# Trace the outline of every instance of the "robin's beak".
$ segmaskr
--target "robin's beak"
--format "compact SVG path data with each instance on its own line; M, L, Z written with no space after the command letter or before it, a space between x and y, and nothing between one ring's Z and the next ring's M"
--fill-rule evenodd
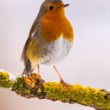
M71 4L64 4L63 8L64 7L66 7L70 5Z
M65 4L59 7L60 8L64 8L70 5L71 4Z

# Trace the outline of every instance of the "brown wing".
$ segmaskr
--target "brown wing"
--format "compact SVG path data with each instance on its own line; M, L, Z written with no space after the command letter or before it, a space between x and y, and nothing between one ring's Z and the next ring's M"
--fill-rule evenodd
M35 28L38 22L34 21L34 22L29 33L29 35L27 40L24 46L21 57L21 60L24 60L24 64L25 63L27 59L27 55L26 54L28 46L32 38L32 34L35 30Z
M24 46L21 57L21 60L25 61L24 62L25 67L23 73L21 74L25 74L29 75L33 70L31 66L31 63L29 59L28 58L26 52L27 54L27 50L32 38L32 34L35 30L36 26L37 26L38 22L36 22L36 19L33 24L29 33L28 39L27 40Z

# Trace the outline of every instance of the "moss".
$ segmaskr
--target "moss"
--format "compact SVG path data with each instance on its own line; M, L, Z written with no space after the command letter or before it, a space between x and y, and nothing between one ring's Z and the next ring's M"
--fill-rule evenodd
M0 72L0 87L8 88L12 87L13 83L9 78L9 76L7 72Z
M98 110L110 110L110 92L105 90L98 89L89 87L84 87L80 85L76 84L77 85L68 85L70 84L64 85L60 83L54 82L50 82L46 83L40 76L36 74L32 74L29 76L21 77L23 76L16 78L16 80L15 81L11 81L7 72L0 72L0 87L9 88L10 88L17 93L17 94L27 98L36 97L40 99L49 99L55 101L60 101L68 103L75 103L75 102L86 106L90 106L96 108Z
M71 103L75 102L80 103L84 105L90 106L94 106L96 108L105 108L102 110L110 110L110 99L105 99L106 92L105 94L105 92L100 90L101 89L98 89L87 87L86 88L81 86L82 85L72 85L70 86L71 90L69 90L61 84L59 83L54 82L50 82L46 84L45 82L44 87L44 92L46 92L46 98L48 99L55 100L53 101L58 100L59 100L63 102L67 102Z
M13 85L12 90L13 91L14 91L18 94L22 96L30 95L30 90L26 88L23 77L18 77L20 78L17 78Z
M68 98L70 94L71 90L69 92L68 88L61 84L56 82L48 82L50 83L44 84L44 91L46 94L46 98L48 98L52 100L61 100L59 101L66 102L64 101L68 100Z
M35 74L33 74L30 76L20 77L16 79L16 80L13 85L12 90L14 91L19 95L29 98L34 97L43 98L45 94L44 95L42 83L44 82L41 78L41 77Z

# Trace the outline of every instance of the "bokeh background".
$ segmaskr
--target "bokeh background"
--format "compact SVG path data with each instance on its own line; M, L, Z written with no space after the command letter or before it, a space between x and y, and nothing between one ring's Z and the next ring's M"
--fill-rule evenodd
M110 0L64 0L65 3L70 3L70 6L66 8L66 14L74 28L75 36L74 45L70 53L66 59L57 65L58 68L65 81L69 83L80 84L85 85L83 86L88 86L110 90ZM31 26L37 14L41 4L43 0L0 0L0 68L16 74L21 74L24 67L23 62L20 61L21 52L28 35ZM26 99L16 95L15 93L8 90L0 88L0 110L39 110L37 109L46 110L94 110L93 108L85 107L77 104L71 105L62 103L58 101L54 102L46 100L30 99ZM47 81L59 81L59 80L52 67L47 68L41 67L41 73L42 77Z

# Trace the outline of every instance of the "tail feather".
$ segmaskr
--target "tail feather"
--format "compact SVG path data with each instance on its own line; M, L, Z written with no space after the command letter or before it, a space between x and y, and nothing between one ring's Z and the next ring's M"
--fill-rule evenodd
M24 61L25 68L22 74L23 75L30 75L32 71L31 64L31 63L26 54L27 52L27 48L30 41L29 37L26 42L22 52L21 59L22 60Z
M29 59L25 62L25 68L22 74L23 75L30 75L33 71L35 69L32 69L31 63Z

